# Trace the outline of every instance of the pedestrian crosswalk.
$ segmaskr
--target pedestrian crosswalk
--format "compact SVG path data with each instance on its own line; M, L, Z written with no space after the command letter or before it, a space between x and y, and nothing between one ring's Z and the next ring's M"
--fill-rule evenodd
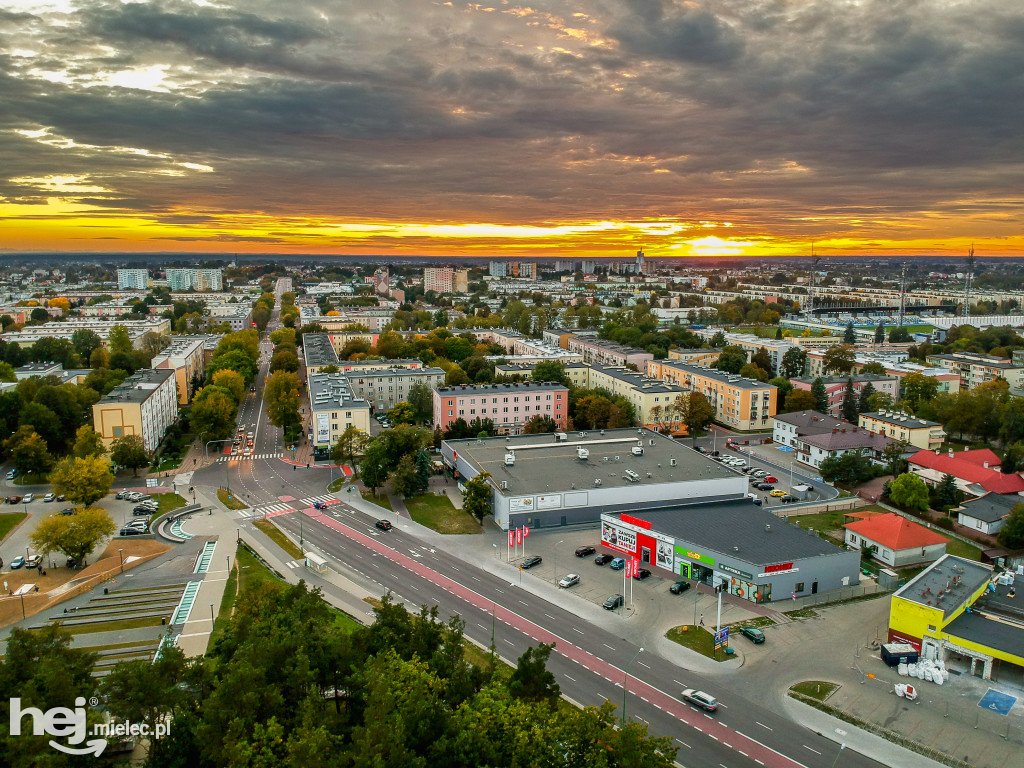
M286 562L286 566L291 569L295 569L303 567L305 564L305 560L295 560L287 563Z
M233 456L222 456L217 459L218 463L237 460L244 461L259 459L266 459L283 458L284 455L280 453L266 453L262 454L257 454L249 456L241 456L237 455Z
M294 507L286 503L279 503L269 505L256 507L248 510L242 510L242 516L250 518L268 518L283 514L286 514L295 511Z
M299 502L300 505L306 507L312 506L315 502L322 502L328 505L337 504L341 502L334 495L328 494L301 499Z

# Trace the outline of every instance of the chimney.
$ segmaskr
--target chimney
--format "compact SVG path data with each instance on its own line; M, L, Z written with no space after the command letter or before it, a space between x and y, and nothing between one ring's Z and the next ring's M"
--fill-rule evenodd
M954 452L952 448L950 448L948 452L948 454L949 458L953 458L954 454Z
M938 456L940 455L940 450L938 449L935 450L935 455Z
M989 463L988 461L984 461L983 463L983 467L987 469L989 468Z

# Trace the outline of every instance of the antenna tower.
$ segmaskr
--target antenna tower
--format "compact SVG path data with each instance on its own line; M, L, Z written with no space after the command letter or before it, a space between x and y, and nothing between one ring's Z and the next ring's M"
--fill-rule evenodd
M804 313L809 316L813 314L815 303L815 297L814 290L816 286L816 279L817 267L821 261L820 257L814 256L814 245L812 240L811 245L811 264L810 277L808 285L808 295L807 300L804 305Z
M898 327L903 327L904 323L906 304L906 278L907 262L904 260L902 267L900 287L900 295L898 321Z
M963 313L963 318L970 319L970 306L973 275L975 264L974 248L972 243L967 260L967 269L965 281L965 287Z

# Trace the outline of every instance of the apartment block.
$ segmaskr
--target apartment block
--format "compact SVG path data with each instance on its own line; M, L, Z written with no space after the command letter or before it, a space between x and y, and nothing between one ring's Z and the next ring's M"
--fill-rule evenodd
M959 375L961 389L972 389L979 385L999 379L1005 379L1011 387L1020 387L1024 378L1024 368L1015 366L1010 358L1001 358L990 355L972 353L930 354L926 360L929 364L944 367Z
M647 367L647 376L675 382L686 390L701 392L714 408L716 421L731 428L744 431L767 429L771 427L771 420L778 410L778 389L773 385L708 368L681 362L661 360L648 362Z
M167 429L178 417L178 399L175 371L170 369L143 369L136 372L93 405L94 429L108 446L115 439L129 435L140 435L146 450L152 452L157 448Z
M311 334L303 334L303 351L305 367L307 377L319 373L322 369L333 366L336 372L340 372L340 362L329 335L325 333Z
M825 387L828 399L828 415L839 418L845 398L848 381L852 380L855 397L859 398L864 387L870 382L876 392L887 394L895 401L900 397L899 381L898 377L875 374L855 374L850 376L836 376L820 377ZM801 377L789 379L794 388L810 391L817 377Z
M717 361L721 353L721 348L699 348L695 349L681 348L675 348L668 351L667 359L685 362L694 365L709 367L713 366Z
M147 269L117 269L118 290L148 290L149 273Z
M468 292L468 270L455 269L446 267L441 268L425 267L424 272L424 291L433 291L437 293L463 293Z
M444 430L460 417L469 423L475 419L492 419L500 435L519 435L524 425L534 416L549 416L561 427L565 428L568 410L568 388L560 384L548 382L528 383L464 385L438 388L434 393L434 427Z
M194 393L192 384L204 377L206 364L205 349L205 339L201 337L173 337L172 343L152 359L151 368L159 370L168 369L174 371L176 382L179 404L186 405L190 402Z
M307 388L311 413L309 440L316 458L326 458L346 428L352 426L366 434L370 434L370 407L368 401L353 394L349 380L345 374L314 372L307 375Z
M393 368L368 368L344 371L354 397L365 399L374 413L386 412L400 402L407 401L411 388L418 383L423 383L433 391L444 384L446 374L443 369L430 367L395 367Z
M900 440L923 450L934 450L939 448L946 439L946 434L942 425L937 422L921 419L900 411L884 409L876 412L861 413L858 420L860 427L883 434L895 440Z
M119 320L115 323L94 319L71 319L61 322L50 322L17 331L9 331L3 334L4 341L17 344L24 347L32 345L42 338L58 338L70 340L76 330L85 329L94 331L106 346L111 328L116 324L125 328L136 347L140 344L142 337L147 333L167 334L170 330L170 321L166 318L150 316L142 320Z
M626 346L602 339L574 336L568 339L568 348L570 352L576 352L582 355L585 363L614 366L634 365L639 370L643 370L649 361L654 359L652 354L638 348Z
M747 354L748 362L761 348L765 349L771 358L772 370L768 372L773 375L777 374L782 359L786 352L797 345L788 340L765 339L753 334L725 332L726 345L741 347ZM713 328L697 329L693 332L709 341L721 330Z
M563 362L562 366L566 376L574 388L589 388L591 366L580 361L575 362ZM537 364L536 360L531 362L512 362L495 365L495 375L512 376L517 376L529 381Z
M168 288L172 291L185 291L189 290L204 291L219 291L223 290L222 270L216 269L172 268L165 269Z

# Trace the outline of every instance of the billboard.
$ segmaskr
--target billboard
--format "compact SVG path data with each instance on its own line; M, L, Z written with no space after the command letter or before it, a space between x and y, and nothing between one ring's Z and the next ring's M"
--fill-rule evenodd
M608 522L603 521L601 537L602 543L625 552L633 553L636 552L636 533L618 525Z
M511 498L509 502L509 512L531 512L534 508L534 497L525 497Z
M329 442L330 438L329 414L325 413L318 413L317 418L316 443L322 443Z
M673 571L674 546L670 543L658 540L656 547L656 566L662 568Z
M536 497L536 509L540 510L551 509L557 509L562 507L562 501L561 494L554 495L541 495Z

